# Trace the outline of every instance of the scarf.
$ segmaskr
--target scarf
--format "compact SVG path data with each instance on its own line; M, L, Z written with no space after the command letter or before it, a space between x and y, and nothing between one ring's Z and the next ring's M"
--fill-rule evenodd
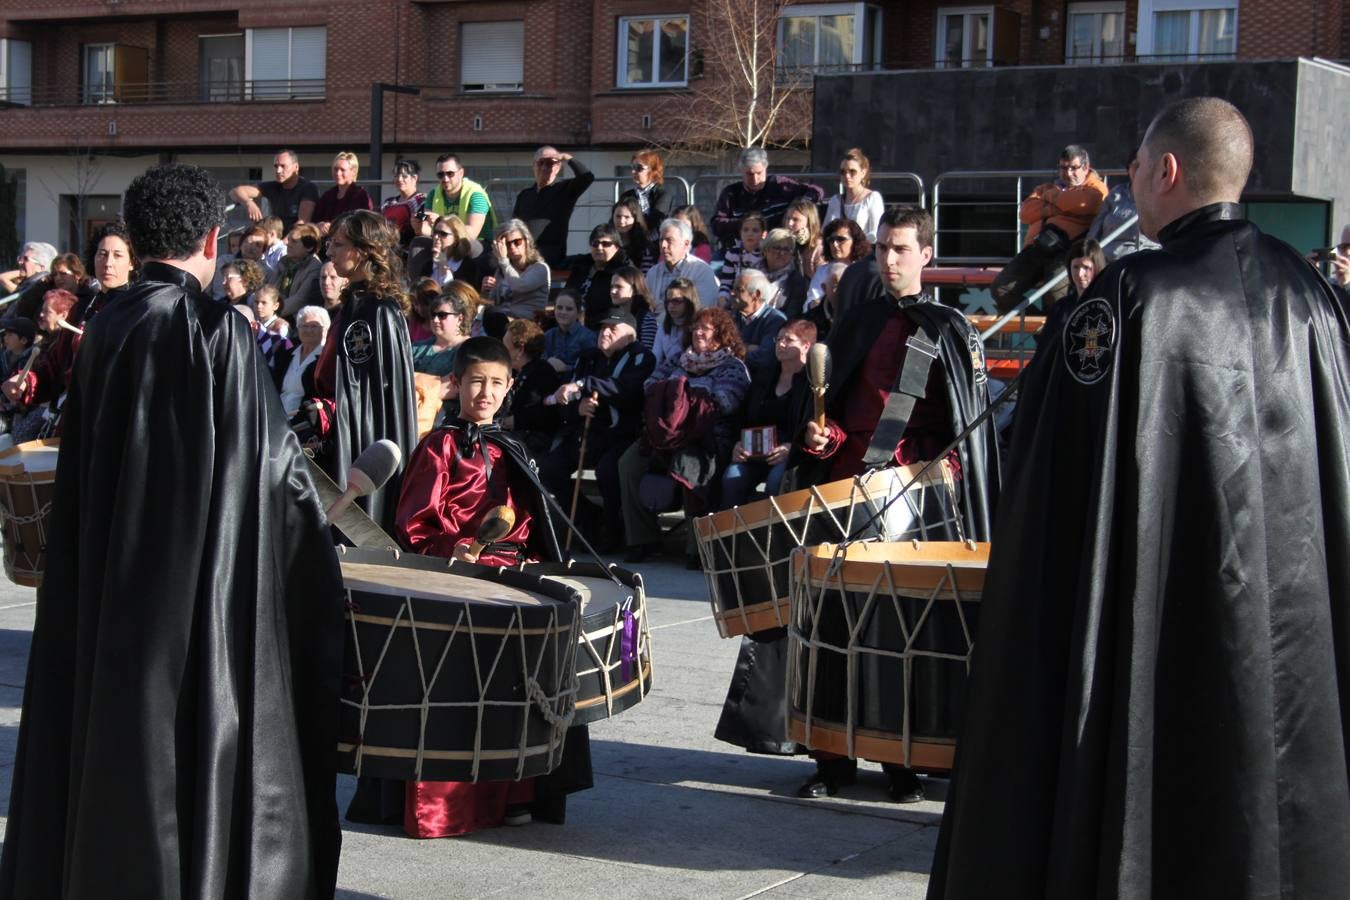
M690 348L684 351L680 358L679 366L692 376L698 376L710 372L734 357L728 349L724 348L703 353L699 353Z

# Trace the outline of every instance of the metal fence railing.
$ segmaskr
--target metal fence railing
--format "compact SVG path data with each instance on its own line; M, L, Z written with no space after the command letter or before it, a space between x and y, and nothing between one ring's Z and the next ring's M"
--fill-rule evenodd
M326 95L326 79L283 79L277 80L188 81L182 82L110 82L43 86L39 87L23 86L0 87L0 107L37 107L219 103L323 100Z

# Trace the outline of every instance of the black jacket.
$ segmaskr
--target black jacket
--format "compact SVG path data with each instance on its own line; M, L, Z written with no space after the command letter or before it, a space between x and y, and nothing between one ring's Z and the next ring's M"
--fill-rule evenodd
M89 327L79 352L65 410L44 582L39 591L0 876L1 896L333 896L340 839L335 799L338 678L342 651L342 583L326 522L297 441L289 429L247 323L227 306L207 298L191 274L151 262L137 285L116 294Z
M1217 204L1186 215L1160 233L1162 249L1131 254L1107 267L1041 350L1022 390L1007 487L1002 496L982 602L966 713L929 889L929 897L1342 897L1350 880L1350 568L1350 454L1344 432L1350 417L1350 320L1324 280L1291 248L1241 220L1237 204Z
M592 258L587 254L568 257L567 264L569 272L565 287L578 291L584 297L584 323L590 330L598 332L599 324L608 314L611 307L610 288L613 271L631 264L627 253L621 248L604 268L597 269Z
M630 442L635 440L642 426L644 394L643 385L654 369L655 361L651 351L635 340L612 357L608 357L598 348L590 348L582 352L574 371L574 380L581 384L583 397L596 392L598 405L590 427L588 440L595 446L611 446L619 442ZM578 404L574 403L563 408L563 419L569 429L579 435L585 420L578 413Z
M648 196L650 206L644 216L646 232L654 235L665 218L669 217L674 206L674 194L662 185L655 185ZM629 188L620 195L619 200L630 199L637 200L637 189Z

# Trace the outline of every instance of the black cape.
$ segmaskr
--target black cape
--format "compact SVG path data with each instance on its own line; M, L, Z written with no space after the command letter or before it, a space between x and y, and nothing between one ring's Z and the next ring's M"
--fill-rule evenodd
M2 896L319 897L333 894L340 837L334 793L338 690L342 645L342 583L322 509L246 321L204 295L192 275L162 264L148 264L141 283L116 294L89 328L79 352L65 412L44 582L38 597L0 878Z
M929 889L929 897L1343 897L1350 882L1350 787L1347 783L1350 695L1350 456L1345 429L1350 414L1350 323L1331 290L1293 250L1239 219L1240 207L1220 203L1191 213L1162 231L1162 250L1137 253L1108 266L1069 314L1057 341L1047 342L1022 391L1008 484L1001 499L975 649L969 699Z
M404 469L418 441L411 349L406 320L396 303L360 289L347 291L332 327L336 350L333 435L324 460L324 468L338 485L345 485L351 462L376 440L389 439L399 446L403 461L395 475L381 488L359 500L371 518L387 532L391 532Z

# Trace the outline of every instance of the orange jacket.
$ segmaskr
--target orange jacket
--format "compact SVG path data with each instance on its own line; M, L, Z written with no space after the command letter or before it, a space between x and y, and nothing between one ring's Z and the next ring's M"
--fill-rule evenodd
M1095 170L1090 170L1084 183L1077 187L1062 188L1054 183L1040 184L1021 204L1019 210L1020 221L1028 226L1024 247L1030 245L1047 222L1061 229L1071 240L1082 236L1092 223L1108 191L1107 185Z

